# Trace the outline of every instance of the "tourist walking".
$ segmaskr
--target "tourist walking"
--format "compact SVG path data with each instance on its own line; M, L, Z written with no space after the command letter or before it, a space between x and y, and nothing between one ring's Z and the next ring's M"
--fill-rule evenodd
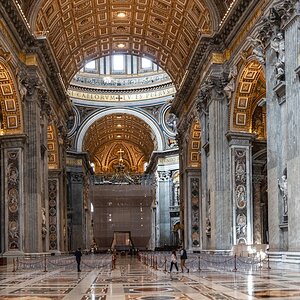
M170 272L171 273L173 266L174 265L178 273L179 270L178 269L177 260L176 251L172 251L171 259Z
M75 250L75 254L77 265L77 271L80 272L81 272L80 266L81 260L82 255L81 248L77 248L76 252Z
M187 254L186 250L182 247L180 251L180 258L181 272L183 272L185 267L186 271L187 269L187 273L189 273L189 268L187 268L185 264L187 259Z

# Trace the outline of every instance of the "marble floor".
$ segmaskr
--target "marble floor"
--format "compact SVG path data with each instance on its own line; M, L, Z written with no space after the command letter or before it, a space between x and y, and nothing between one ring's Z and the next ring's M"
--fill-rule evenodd
M144 265L134 257L118 257L115 271L110 269L110 265L98 268L88 268L83 264L81 273L76 271L76 263L68 269L55 268L46 272L30 270L12 272L11 268L1 267L0 272L0 300L13 299L38 299L43 300L47 299L68 300L183 300L220 299L261 299L265 298L272 299L300 299L300 270L284 269L260 270L252 272L242 272L208 271L184 273L166 273L161 270L155 270Z

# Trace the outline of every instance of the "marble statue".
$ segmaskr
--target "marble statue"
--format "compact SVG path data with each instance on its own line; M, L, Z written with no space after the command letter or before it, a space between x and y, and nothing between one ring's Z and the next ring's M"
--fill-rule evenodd
M280 178L282 179L278 179L278 186L282 194L283 200L284 215L287 215L288 211L288 196L287 183L287 179L286 175L284 175Z
M228 79L228 84L224 87L224 91L228 99L229 103L230 103L231 98L233 93L234 93L235 89L235 84L238 71L237 70L237 66L232 66L234 67L231 67L229 72Z
M283 81L285 78L285 43L284 38L282 32L278 32L271 42L271 48L276 54L277 58L277 62L275 63L276 73L276 77L277 81Z
M253 54L258 61L263 65L265 64L265 53L264 46L261 40L257 38L250 37L246 38L251 42L253 50L252 51Z

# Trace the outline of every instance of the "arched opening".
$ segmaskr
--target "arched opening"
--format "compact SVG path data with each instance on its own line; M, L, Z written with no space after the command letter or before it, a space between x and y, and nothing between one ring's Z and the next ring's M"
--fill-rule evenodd
M0 118L1 124L0 123L1 134L4 135L8 134L10 135L23 133L23 127L22 108L20 104L20 99L12 76L11 75L12 73L6 63L4 63L0 58L0 104L1 114Z
M267 157L266 104L266 85L264 73L262 66L256 61L253 60L246 63L241 70L238 80L236 95L231 107L230 126L231 130L235 132L246 133L250 134L251 138L251 149L252 157L250 157L252 174L251 173L252 183L251 189L240 182L236 188L235 193L238 211L242 211L246 206L249 200L253 203L252 211L253 211L251 223L253 234L253 244L264 244L268 243L268 219L267 182ZM252 191L252 199L247 198L249 191Z

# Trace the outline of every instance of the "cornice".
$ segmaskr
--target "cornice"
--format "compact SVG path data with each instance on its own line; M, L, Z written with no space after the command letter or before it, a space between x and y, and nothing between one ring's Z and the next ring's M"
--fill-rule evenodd
M156 85L152 87L141 88L127 89L112 89L106 88L108 89L102 88L98 88L84 87L72 84L70 85L70 89L73 90L81 91L86 92L99 92L105 94L117 94L115 95L122 94L133 94L140 93L151 92L159 90L162 90L174 87L172 83L171 82L169 83L165 83L160 85Z
M21 48L25 45L32 45L34 42L34 37L25 23L23 18L15 4L14 1L10 0L0 0L0 3L2 7L1 9L2 15L7 22L9 24L13 24L14 29L13 33L20 44ZM11 26L10 29L12 30Z

